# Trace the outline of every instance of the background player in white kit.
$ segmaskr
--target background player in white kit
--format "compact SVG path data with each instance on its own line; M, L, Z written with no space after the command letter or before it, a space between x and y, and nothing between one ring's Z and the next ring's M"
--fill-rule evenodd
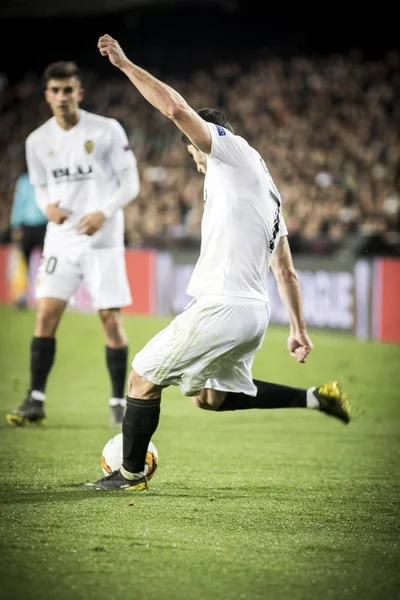
M140 186L136 161L123 128L117 120L90 113L79 108L83 95L80 71L74 62L61 61L49 65L44 72L45 98L54 116L29 135L26 141L26 155L30 179L36 190L36 201L49 220L37 284L37 315L35 332L31 344L31 379L28 393L22 405L6 417L9 423L20 425L30 422L41 422L45 417L44 405L46 382L55 357L57 328L68 301L83 280L91 296L93 306L99 314L106 342L106 361L111 380L112 396L110 400L112 424L121 427L125 404L128 348L127 337L122 324L120 308L132 302L126 273L124 251L124 218L122 208L138 196Z
M232 126L219 111L204 109L196 113L177 92L128 60L116 40L107 35L99 38L99 51L122 70L145 98L178 126L198 169L205 177L201 251L187 291L195 300L133 358L126 411L123 421L123 467L106 477L82 486L90 489L140 491L147 489L144 467L148 444L158 425L162 388L171 385L177 385L184 395L193 396L195 404L201 408L220 411L295 407L314 408L348 423L350 419L350 408L337 383L333 382L306 390L252 379L251 370L255 354L263 342L269 319L269 301L266 282L268 269L271 264L290 316L289 352L300 362L304 362L313 347L303 318L299 285L293 265L285 227L282 217L280 196L262 158L244 139L234 134Z

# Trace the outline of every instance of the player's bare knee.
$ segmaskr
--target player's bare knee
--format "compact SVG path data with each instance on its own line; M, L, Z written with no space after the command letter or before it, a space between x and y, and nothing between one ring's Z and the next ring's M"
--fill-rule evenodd
M136 371L132 369L128 379L128 395L132 398L149 399L153 399L160 398L161 394L162 387L154 384L145 378L139 375Z
M117 348L127 344L127 337L122 322L122 317L119 309L105 309L99 311L99 314L108 346Z

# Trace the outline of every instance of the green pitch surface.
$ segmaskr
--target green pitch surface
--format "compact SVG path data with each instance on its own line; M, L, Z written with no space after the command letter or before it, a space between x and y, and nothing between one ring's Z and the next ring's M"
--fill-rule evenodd
M153 439L160 453L159 469L150 484L150 492L139 494L90 492L74 486L101 477L100 456L104 443L117 431L109 429L108 401L110 390L104 359L104 345L97 317L67 313L60 327L56 363L49 380L47 405L48 421L44 427L15 428L4 424L4 414L21 403L28 383L28 350L34 323L34 313L2 308L0 312L1 350L0 501L0 598L8 600L110 600L128 598L134 600L259 600L400 599L399 502L400 346L358 342L346 336L312 332L315 349L306 365L298 365L286 353L286 330L271 327L254 365L254 377L304 387L339 378L348 393L357 418L349 427L317 412L304 410L256 411L217 414L198 410L172 387L165 393L159 427ZM127 317L125 321L132 355L168 320Z

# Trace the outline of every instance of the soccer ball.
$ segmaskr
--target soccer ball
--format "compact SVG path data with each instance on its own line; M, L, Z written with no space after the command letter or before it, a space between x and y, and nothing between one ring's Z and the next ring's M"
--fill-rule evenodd
M123 434L119 433L110 439L104 446L101 457L101 468L106 476L112 472L119 469L122 465L123 457ZM152 478L158 466L158 450L151 440L147 450L145 466L145 473L148 480Z

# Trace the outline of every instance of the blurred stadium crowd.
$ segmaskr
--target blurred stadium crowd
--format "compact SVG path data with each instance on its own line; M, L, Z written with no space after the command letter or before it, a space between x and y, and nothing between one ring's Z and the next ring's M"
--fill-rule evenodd
M358 254L372 253L388 255L400 253L400 52L387 52L383 60L366 60L361 51L353 50L345 54L334 54L322 57L263 58L249 65L232 62L217 64L209 70L192 72L186 80L166 79L197 109L207 106L217 107L226 113L237 133L247 139L263 156L281 192L293 252L331 253L346 247ZM125 77L110 67L110 76L105 78L91 71L84 72L85 99L81 108L118 119L125 128L136 156L141 177L141 191L137 200L126 208L126 244L136 247L165 247L198 245L203 202L202 195L203 177L197 173L173 124L146 103ZM43 98L41 77L31 71L18 83L10 85L6 77L0 75L0 226L2 241L8 241L10 212L15 184L24 167L24 143L28 134L51 116Z

